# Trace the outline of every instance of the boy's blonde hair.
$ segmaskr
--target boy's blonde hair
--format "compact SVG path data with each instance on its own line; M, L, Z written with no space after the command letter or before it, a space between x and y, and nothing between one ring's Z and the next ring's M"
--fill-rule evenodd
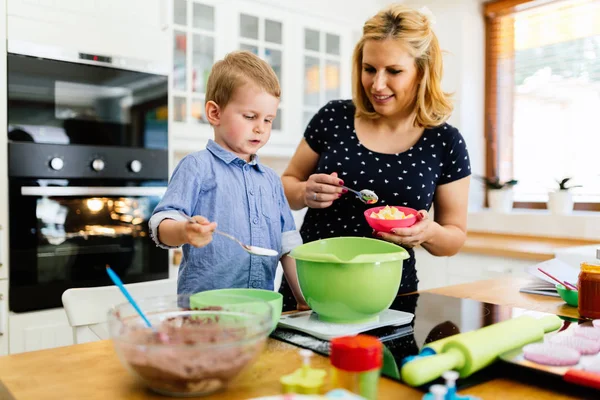
M277 76L269 64L252 53L248 51L235 51L226 55L224 59L216 62L213 66L207 82L205 102L212 101L216 103L219 107L223 108L228 104L237 88L247 83L254 84L276 98L280 98L281 91Z
M381 11L373 17L366 21L363 27L363 35L354 49L352 78L353 88L353 98L356 108L356 117L378 118L379 114L375 112L373 106L368 98L362 85L361 79L364 43L369 40L381 41L388 39L399 40L415 59L419 82L415 108L416 114L415 125L420 127L429 128L441 125L449 118L453 109L449 94L443 92L441 85L443 64L441 50L436 36L431 27L431 22L425 14L408 7L398 4L394 4Z

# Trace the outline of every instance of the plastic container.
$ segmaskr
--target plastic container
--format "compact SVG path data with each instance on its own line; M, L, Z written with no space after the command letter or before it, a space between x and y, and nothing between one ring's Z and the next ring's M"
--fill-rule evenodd
M555 285L557 292L560 296L569 306L576 307L578 306L578 300L579 294L577 290L573 290L568 288L563 285L559 284Z
M330 359L332 366L331 380L334 388L344 389L361 396L369 400L377 400L378 386L381 368L383 364L383 345L377 338L366 335L357 335L355 336L348 336L331 339L331 344Z
M578 310L581 317L592 319L600 319L600 249L597 249L596 256L598 260L591 262L582 262L578 281L579 293Z

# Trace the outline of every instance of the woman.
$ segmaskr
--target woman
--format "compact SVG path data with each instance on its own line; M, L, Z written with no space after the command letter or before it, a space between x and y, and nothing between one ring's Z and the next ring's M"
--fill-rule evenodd
M465 241L470 169L469 157L464 140L458 130L446 123L452 111L451 99L441 89L442 55L429 18L426 14L401 5L392 5L367 21L363 28L363 35L355 48L353 58L353 100L336 100L325 105L311 120L299 145L282 178L286 196L293 210L309 206L300 232L305 243L329 237L352 236L376 237L403 246L409 250L411 258L405 261L399 294L417 290L418 279L416 273L413 247L420 245L433 255L446 256L456 254ZM396 229L394 233L373 232L363 217L363 211L369 207L341 188L342 184L357 190L372 189L379 197L379 205L409 206L418 210L421 220L411 227ZM287 310L295 304L287 283L283 280L281 290ZM436 209L432 220L428 213L433 203Z

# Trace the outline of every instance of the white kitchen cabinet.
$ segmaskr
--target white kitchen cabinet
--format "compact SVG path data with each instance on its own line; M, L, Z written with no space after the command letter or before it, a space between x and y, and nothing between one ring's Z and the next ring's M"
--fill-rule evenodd
M73 336L72 329L68 322L64 308L57 308L55 309L25 313L10 313L9 318L9 351L11 354L57 347L69 345L73 344Z
M498 278L505 276L527 276L526 268L531 265L536 263L535 261L510 258L497 257L470 253L461 253L447 258L447 262L445 280L445 285L453 285L482 280Z
M519 276L526 275L525 268L537 262L535 261L517 259L513 258L497 257L477 254L465 253L460 253L456 255L448 258L448 275L453 277L464 278L471 281L487 279L491 279L508 275Z
M125 57L143 60L162 62L168 62L168 30L169 0L30 0L7 0L8 25L7 30L8 40L15 40L102 55Z
M170 143L173 153L184 154L204 148L208 139L213 137L212 129L203 118L204 108L204 83L208 76L212 62L222 58L231 51L242 49L251 51L268 61L279 77L282 90L281 102L269 142L258 154L265 156L290 157L301 139L308 119L331 98L351 98L351 56L355 40L352 27L324 18L300 14L283 4L279 6L251 0L172 0L170 32L172 72L170 86ZM205 11L203 19L198 19L195 10L200 7Z
M447 269L448 257L437 257L430 254L424 249L420 247L415 249L416 266L419 280L419 290L425 290L448 285Z
M449 257L436 257L429 254L422 248L417 248L415 252L417 263L418 276L420 281L419 286L419 290L425 290L433 288L496 278L509 275L514 276L527 276L526 268L531 265L537 263L536 261L489 256L485 255L470 253L462 253Z

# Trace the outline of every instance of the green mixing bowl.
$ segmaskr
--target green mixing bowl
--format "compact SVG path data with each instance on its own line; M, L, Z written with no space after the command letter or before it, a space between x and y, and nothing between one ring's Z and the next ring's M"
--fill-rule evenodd
M193 308L201 308L205 305L230 305L233 303L242 302L246 303L254 299L258 299L267 302L272 308L273 313L272 317L273 321L273 327L271 332L275 329L279 321L282 312L283 302L283 298L280 293L272 291L259 289L241 288L231 288L229 289L219 289L201 292L194 294L190 296L190 306Z
M302 292L308 304L318 315L320 320L337 323L362 323L377 320L378 314L389 307L396 296L401 282L403 261L409 257L408 252L400 246L380 240L360 237L338 237L310 242L295 248L289 255L296 260L298 277Z

